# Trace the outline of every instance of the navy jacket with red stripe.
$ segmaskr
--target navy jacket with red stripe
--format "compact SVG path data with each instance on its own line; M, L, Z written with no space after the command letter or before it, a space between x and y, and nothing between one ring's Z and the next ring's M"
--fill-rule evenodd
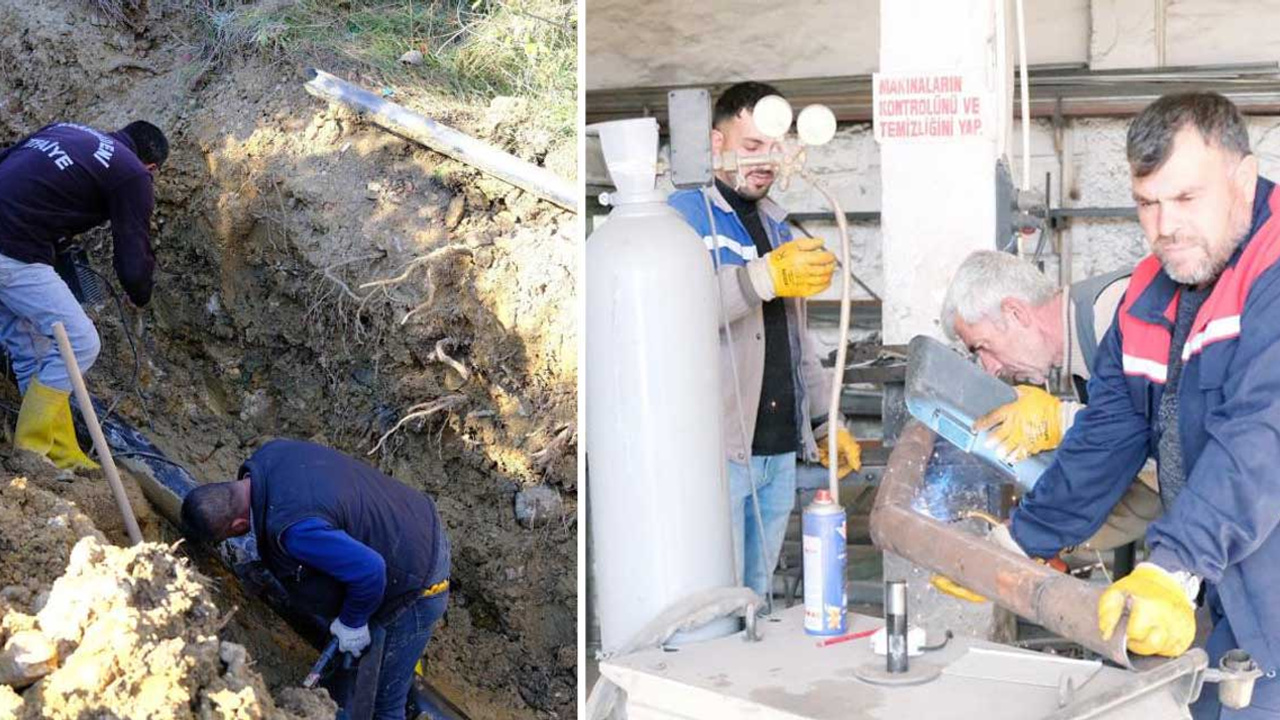
M1197 315L1182 353L1178 424L1188 477L1185 489L1147 533L1151 561L1169 570L1193 572L1215 587L1238 643L1268 672L1280 665L1280 533L1275 532L1280 516L1280 196L1272 182L1259 177L1250 234L1235 251ZM1054 461L1012 516L1012 535L1030 555L1044 557L1087 539L1098 529L1147 458L1157 456L1156 419L1168 371L1168 356L1180 285L1163 272L1156 257L1148 256L1137 267L1116 318L1099 348L1088 389L1089 405L1081 410L1056 453Z

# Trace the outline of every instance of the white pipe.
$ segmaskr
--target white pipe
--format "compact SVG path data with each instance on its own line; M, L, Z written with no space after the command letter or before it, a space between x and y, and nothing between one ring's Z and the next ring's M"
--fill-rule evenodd
M844 371L847 358L848 332L851 312L850 257L850 246L847 223L843 210L835 196L809 172L802 171L802 176L825 197L834 212L841 241L841 264L844 269L842 273L838 343L828 411L828 472L829 490L833 502L839 505L839 475L840 457L838 453L838 438L841 395Z
M581 193L577 187L547 169L529 163L459 131L416 113L323 71L312 68L307 71L309 79L304 85L307 92L317 97L342 104L368 118L381 127L477 168L482 171L576 213Z
M998 122L998 138L999 146L997 157L1007 155L1010 150L1009 138L1011 121L1008 115L1008 104L1011 100L1007 82L1008 66L1007 23L1007 0L996 0L996 47L997 63L996 96L999 100L1000 108L996 115Z
M1021 181L1021 189L1028 192L1031 188L1030 115L1028 69L1028 63L1026 46L1025 19L1023 9L1023 0L1015 0L1020 73L1021 124L1022 128L1022 163L1023 169Z
M68 371L81 412L92 438L103 470L122 516L131 545L142 543L143 539L106 440L94 410L65 328L61 322L54 322L53 328L62 357Z

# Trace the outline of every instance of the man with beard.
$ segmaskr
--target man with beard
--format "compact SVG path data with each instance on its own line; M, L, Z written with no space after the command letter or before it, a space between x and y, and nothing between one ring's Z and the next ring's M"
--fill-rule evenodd
M828 463L825 438L830 431L837 432L840 475L860 468L860 448L839 417L826 418L832 372L821 368L806 330L806 311L803 299L827 289L836 265L834 255L826 251L820 238L792 238L782 209L766 197L775 179L770 166L755 166L738 174L719 171L712 187L675 192L668 200L703 238L716 266L721 298L730 327L721 330L722 393L736 567L745 585L763 596L768 592L794 503L797 457ZM715 104L711 137L714 153L734 153L739 159L777 151L777 141L759 132L752 115L757 101L778 91L763 83L743 82L726 89Z
M1127 153L1139 221L1154 253L1136 266L1115 321L1101 344L1088 388L1089 401L1065 436L1050 467L1011 516L1011 538L1032 557L1049 557L1084 540L1099 526L1148 457L1156 457L1163 514L1147 531L1148 558L1103 594L1097 612L1102 637L1110 639L1128 608L1127 647L1134 653L1176 656L1186 651L1196 635L1195 604L1202 601L1214 626L1205 645L1213 667L1227 650L1238 647L1250 653L1265 674L1256 684L1251 709L1237 713L1221 710L1214 692L1203 692L1192 710L1195 718L1280 718L1280 595L1274 591L1280 579L1280 489L1275 476L1280 457L1280 199L1271 181L1259 176L1244 122L1235 106L1220 94L1199 92L1168 95L1148 106L1128 128Z

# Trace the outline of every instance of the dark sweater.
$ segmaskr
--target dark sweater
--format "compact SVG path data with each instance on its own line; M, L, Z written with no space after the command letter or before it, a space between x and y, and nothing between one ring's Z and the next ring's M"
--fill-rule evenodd
M796 390L789 332L784 298L776 298L762 304L765 333L765 362L754 436L752 440L752 455L762 456L783 454L796 451L799 445ZM758 203L742 197L726 184L717 180L718 188L753 239L758 255L762 257L773 250L759 214Z
M110 220L114 242L114 269L133 304L143 306L151 299L155 261L149 239L150 218L154 207L153 178L136 154L131 139L122 133L104 133L75 123L54 123L0 151L0 254L22 262L53 265L58 242L84 232Z

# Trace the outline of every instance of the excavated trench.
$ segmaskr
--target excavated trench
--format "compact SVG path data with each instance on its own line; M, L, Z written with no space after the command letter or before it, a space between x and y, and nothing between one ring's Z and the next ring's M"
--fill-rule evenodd
M429 649L428 679L474 718L573 717L576 688L576 432L575 223L572 215L318 103L303 92L301 71L252 59L202 75L181 16L154 15L143 38L97 20L89 4L0 2L0 145L58 118L109 128L143 117L167 129L173 154L158 178L153 238L160 268L154 300L145 311L118 310L111 302L93 311L105 351L89 375L90 389L202 482L228 479L254 449L270 437L297 437L333 445L434 496L452 539L454 558L452 604ZM298 683L315 653L266 608L247 597L213 560L197 557L194 565L213 580L213 601L223 614L237 607L219 635L245 645L270 690ZM515 138L530 109L520 103L496 103L487 111L454 106L442 119L487 139ZM110 497L101 481L53 482L48 488L74 500L112 536ZM568 174L575 151L566 144L508 147ZM110 269L110 235L99 230L84 239L100 272ZM172 542L175 532L153 513L139 511L147 538Z

